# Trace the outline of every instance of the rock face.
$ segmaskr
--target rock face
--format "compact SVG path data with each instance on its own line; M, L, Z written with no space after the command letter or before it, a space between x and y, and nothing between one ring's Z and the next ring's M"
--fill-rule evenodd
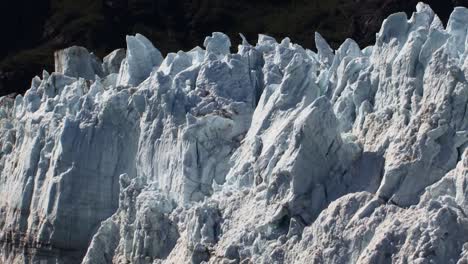
M57 72L34 78L27 93L14 99L3 97L0 103L0 198L0 261L7 263L402 263L468 263L468 9L456 7L446 28L428 5L420 3L410 19L403 13L395 14L385 20L374 45L363 49L349 38L334 52L320 35L316 33L317 53L303 48L286 38L279 43L270 37L261 34L255 47L244 40L234 55L230 53L231 40L221 33L214 33L204 41L205 50L199 47L187 52L169 53L164 60L158 50L142 35L127 37L128 50L112 52L101 64L83 48L72 48L58 53Z
M17 0L14 1L0 1L0 23L3 35L8 36L8 41L0 41L0 97L11 93L22 94L27 90L31 76L40 74L44 68L51 72L54 68L53 51L72 46L84 46L101 57L115 49L125 46L125 35L143 32L164 54L178 50L188 50L197 45L202 45L204 38L212 32L221 31L230 37L235 46L240 43L238 32L245 34L249 39L255 40L259 31L278 38L290 37L307 49L314 47L314 32L319 31L333 48L337 48L346 38L352 38L363 47L374 43L375 35L384 19L390 14L401 11L411 14L414 10L418 0L367 0L345 1L302 0L298 1L265 0L257 1L246 0L226 1L200 0L173 0L169 1L141 0ZM436 12L445 25L455 5L468 7L468 0L425 0Z

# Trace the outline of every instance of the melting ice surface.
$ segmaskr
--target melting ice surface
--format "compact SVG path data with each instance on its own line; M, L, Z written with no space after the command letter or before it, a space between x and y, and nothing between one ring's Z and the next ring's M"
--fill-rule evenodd
M316 33L317 53L285 40L280 41L261 34L255 47L244 40L237 53L230 54L230 39L220 32L206 38L203 49L198 47L188 52L169 53L165 58L143 35L127 36L127 50L115 50L101 62L84 48L73 47L56 53L56 72L33 78L30 90L14 99L2 98L0 109L0 262L13 263L300 263L468 263L468 9L455 8L446 27L427 5L420 4L410 19L403 13L394 14L385 20L373 46L362 49L350 38L334 52L320 35Z

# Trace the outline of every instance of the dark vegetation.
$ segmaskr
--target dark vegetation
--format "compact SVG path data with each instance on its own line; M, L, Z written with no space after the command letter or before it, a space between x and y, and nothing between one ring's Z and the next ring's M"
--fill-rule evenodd
M383 19L391 13L401 11L411 14L419 0L234 0L47 0L5 0L0 3L0 17L2 37L0 44L0 95L12 93L21 93L28 89L31 78L40 74L42 69L53 71L53 51L73 45L83 45L101 57L114 49L125 47L125 34L141 33L151 39L155 45L164 53L180 50L187 50L197 45L202 45L204 37L214 31L221 31L230 35L234 48L239 42L238 32L244 33L251 42L255 44L258 33L264 33L275 37L279 40L287 36L304 47L314 48L313 33L318 30L335 49L348 37L355 39L363 47L372 44ZM468 6L468 0L426 0L445 23L455 5Z

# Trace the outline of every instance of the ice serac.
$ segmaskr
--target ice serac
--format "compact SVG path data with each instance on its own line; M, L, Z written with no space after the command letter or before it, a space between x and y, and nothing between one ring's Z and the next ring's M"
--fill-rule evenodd
M86 48L75 46L69 48L55 52L55 72L63 74L70 77L81 78L79 77L89 80L94 80L96 75L101 76L103 75L103 71L102 66L98 58L93 54L88 52Z
M109 75L114 74L118 74L119 72L122 61L126 58L126 53L125 49L118 49L112 52L103 59L103 67L104 75L108 76Z
M78 262L82 257L97 226L101 222L113 214L118 207L119 185L114 175L126 172L134 175L138 132L137 122L139 117L128 103L131 97L128 91L106 91L100 87L98 80L90 86L88 80L76 79L57 73L49 75L45 73L42 80L36 79L24 97L17 96L11 110L7 111L2 120L2 142L3 150L1 154L1 220L2 262L6 263L51 261L49 250L61 263ZM28 249L27 254L18 254L24 249Z
M105 57L102 63L83 48L75 47L56 53L56 72L33 78L29 91L23 96L0 98L0 262L15 263L268 263L468 263L468 9L455 8L446 29L428 5L419 3L410 19L403 13L394 14L385 20L373 46L362 49L349 38L334 52L318 32L315 36L317 52L305 49L286 38L279 42L267 35L259 35L257 44L251 45L243 35L237 53L231 53L231 40L218 31L205 39L204 46L169 54L164 58L143 35L127 36L127 50L117 50Z
M117 82L118 85L127 86L136 86L146 79L150 74L154 67L158 67L161 63L163 59L161 53L153 45L149 40L140 34L136 34L135 36L127 36L126 39L127 46L126 57L122 61Z

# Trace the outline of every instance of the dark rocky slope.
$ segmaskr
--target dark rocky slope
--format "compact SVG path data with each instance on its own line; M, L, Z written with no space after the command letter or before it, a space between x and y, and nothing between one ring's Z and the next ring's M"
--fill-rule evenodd
M31 0L0 1L0 17L4 39L9 39L0 43L0 95L12 93L22 93L29 88L31 76L40 74L42 69L53 70L53 51L74 45L84 46L101 56L116 48L125 46L122 36L126 34L143 33L164 53L180 49L185 50L197 45L201 45L204 37L214 31L226 32L234 42L241 40L237 35L241 31L254 43L257 33L265 33L278 38L290 37L293 41L309 48L314 47L313 34L318 30L335 49L347 37L353 38L363 47L372 43L383 19L390 14L398 11L413 12L417 0L331 0L327 1L315 0L263 0L255 1L243 0L233 1L211 0ZM450 13L455 5L468 6L468 0L428 0L428 2L445 23Z

